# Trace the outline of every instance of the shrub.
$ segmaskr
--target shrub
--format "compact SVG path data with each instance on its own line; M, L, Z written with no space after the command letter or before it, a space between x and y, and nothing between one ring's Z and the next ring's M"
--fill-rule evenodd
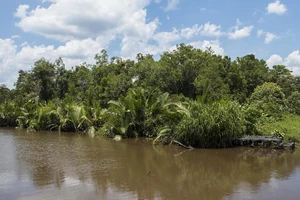
M245 134L250 135L258 135L259 133L258 129L257 128L257 123L259 123L260 122L262 117L262 113L255 107L251 105L248 105L244 107L245 126Z
M269 116L277 117L281 117L284 112L286 109L286 101L284 93L282 91L281 87L276 84L277 83L271 83L267 82L263 84L255 88L255 89L250 98L251 105L252 105L258 109L262 109L263 113Z
M242 135L244 131L244 117L243 112L241 107L238 103L234 102L217 102L210 104L204 104L196 102L191 102L189 109L191 114L184 116L175 129L174 134L175 139L183 143L196 147L212 148L215 147L228 147L232 145L232 140Z
M300 92L296 91L292 93L287 99L288 104L289 112L294 113L298 115L300 115Z

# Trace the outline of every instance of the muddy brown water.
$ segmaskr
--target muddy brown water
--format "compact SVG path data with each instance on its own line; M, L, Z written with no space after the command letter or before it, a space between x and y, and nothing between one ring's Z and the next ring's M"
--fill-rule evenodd
M298 148L294 152L244 148L220 149L200 149L188 150L174 146L153 146L149 140L143 139L131 139L118 142L101 138L94 138L74 133L40 132L29 132L18 130L1 128L0 133L0 200L17 200L40 200L47 199L69 200L110 199L114 200L153 199L168 199L172 200L195 199L287 199L300 199L300 152Z

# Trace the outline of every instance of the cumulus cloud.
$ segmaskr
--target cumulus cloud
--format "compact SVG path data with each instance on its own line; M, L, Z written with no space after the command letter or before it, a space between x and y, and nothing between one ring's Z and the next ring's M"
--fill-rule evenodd
M18 68L16 68L15 61L16 61L15 57L17 49L17 46L12 39L0 39L0 84L4 84L11 88L13 86L13 82L17 79L17 74Z
M16 52L17 47L12 39L1 39L0 37L0 67L1 65L0 72L0 77L6 78L5 74L7 70L9 70L14 59L14 56Z
M103 40L103 38L99 37L94 40L90 38L82 40L75 40L69 41L62 45L56 48L52 45L44 46L46 45L29 45L27 42L20 46L20 50L17 51L18 47L17 46L12 39L0 39L0 84L5 84L11 88L13 84L17 79L19 70L30 70L34 62L43 57L48 60L53 61L58 58L62 57L65 63L68 68L78 65L84 62L92 63L95 53L100 52L100 50L107 47L107 42Z
M198 36L199 35L202 28L202 26L200 26L197 24L192 27L184 28L181 31L181 36L187 39L189 39L195 36Z
M221 27L220 25L210 24L210 22L207 23L202 26L202 28L201 35L210 37L213 36L218 37L223 35L225 34L221 31Z
M265 34L266 33L262 30L258 30L257 33L258 38L259 37Z
M94 55L102 49L107 49L110 45L112 41L119 41L120 48L115 50L115 54L124 58L135 58L137 53L148 53L157 55L173 48L176 44L185 42L203 50L209 47L218 55L224 55L224 50L220 45L218 40L195 40L198 36L213 37L219 37L226 34L221 30L221 26L208 22L202 25L196 24L192 26L179 29L174 28L170 31L159 31L160 23L158 19L149 19L146 8L151 2L156 3L161 3L161 0L114 0L108 1L100 0L96 1L92 0L42 0L48 4L42 4L33 8L26 5L20 5L14 14L17 19L16 26L25 32L29 32L59 41L60 46L37 44L34 45L25 41L19 41L18 36L13 36L8 39L0 39L0 83L4 83L11 87L16 80L20 69L26 70L30 70L35 61L43 57L48 60L53 61L61 56L67 67L75 66L84 62L93 63ZM170 10L175 9L180 0L168 0L168 4L165 10ZM18 46L14 42L17 38L20 43ZM81 12L84 10L88 10L88 12Z
M187 39L189 39L192 37L200 35L202 36L211 37L219 37L225 34L225 33L221 31L221 26L219 25L212 24L209 22L208 22L203 25L200 26L197 24L192 27L184 28L181 31L181 36Z
M125 34L135 36L143 35L143 31L159 21L155 20L146 23L146 10L144 9L150 2L150 0L134 0L130 1L110 0L111 1L100 0L96 1L92 0L52 0L48 6L46 7L39 6L34 9L29 9L29 5L20 5L17 9L15 16L19 18L19 21L15 25L26 32L30 32L44 36L44 37L62 41L67 41L77 39L81 39L89 37L94 38L100 35L112 35Z
M27 10L29 9L29 5L19 5L15 13L14 14L15 17L22 18L26 18L27 16L27 12L28 12Z
M182 40L193 41L195 37L200 36L198 35L210 37L214 36L216 37L225 34L221 31L221 27L214 24L210 24L209 22L200 26L197 24L193 25L195 26L183 28L179 30L174 28L172 31L157 32L153 34L153 36L148 40L144 40L132 37L124 37L121 44L121 55L126 58L134 58L137 53L149 53L155 55L162 53L167 50L173 50L177 47L175 45L182 42ZM219 55L224 55L224 49L220 47L219 40L213 41L204 40L204 41L185 42L188 44L192 44L195 48L199 48L206 51L206 48L211 47L214 52Z
M228 34L228 38L234 40L241 39L249 36L250 35L253 28L253 26L246 26L240 29L236 28L235 29L233 32L229 32Z
M298 50L296 50L291 53L285 58L283 58L279 55L275 54L270 56L271 57L267 60L267 64L270 68L274 66L275 65L285 65L289 70L293 71L293 74L298 75L300 75L300 51Z
M283 15L287 10L287 9L286 5L282 4L281 4L279 0L275 0L274 2L268 4L267 8L266 9L268 14L272 14Z
M265 39L265 43L268 44L275 39L279 39L280 38L276 35L272 33L268 32L264 35L266 36Z
M287 56L284 61L285 65L296 74L299 75L300 75L300 52L299 50L295 50L297 51L294 51Z
M179 5L179 0L168 0L168 3L164 10L165 12L177 9L178 3Z
M265 44L269 44L271 42L275 39L279 39L279 38L278 36L274 34L269 32L264 32L263 30L259 30L257 31L257 35L258 37L263 36L265 36Z
M229 32L227 34L228 38L232 40L235 40L244 38L250 36L251 32L253 28L252 24L251 26L245 26L242 28L239 27L243 24L242 23L239 19L236 20L236 24L235 26L230 28Z
M280 56L276 54L272 54L274 55L271 55L269 59L266 61L269 68L271 68L275 65L282 65L283 63L283 58Z
M224 50L220 45L219 41L217 40L211 41L206 40L202 41L198 41L190 42L189 45L191 45L195 48L198 48L204 51L208 49L209 48L211 48L216 55L219 55L224 56L225 54Z

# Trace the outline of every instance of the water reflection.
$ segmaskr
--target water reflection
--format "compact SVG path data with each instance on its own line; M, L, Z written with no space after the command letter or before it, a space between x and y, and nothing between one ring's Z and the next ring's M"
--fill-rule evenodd
M152 146L150 141L143 139L135 140L125 140L118 142L98 138L96 139L76 134L68 133L59 134L55 132L28 133L23 131L3 130L0 134L0 142L7 144L0 146L0 169L0 178L7 170L3 171L4 161L8 161L14 167L7 171L15 173L15 178L11 178L9 183L0 180L0 199L6 195L10 195L14 191L13 199L130 199L248 199L256 199L262 197L266 199L276 199L276 194L289 195L290 199L299 194L295 181L299 181L300 175L300 154L299 149L293 153L288 152L245 148L216 150L212 149L195 149L191 151L172 146ZM6 157L4 151L9 153ZM273 195L268 194L271 190Z

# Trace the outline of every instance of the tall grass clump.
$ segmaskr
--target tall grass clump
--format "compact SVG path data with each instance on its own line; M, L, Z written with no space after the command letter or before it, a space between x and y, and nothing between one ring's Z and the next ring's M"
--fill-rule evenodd
M194 101L189 104L190 115L185 115L175 128L174 135L175 139L185 144L188 144L194 147L209 148L215 148L228 147L232 145L232 139L239 137L243 134L245 128L244 123L244 115L241 107L238 103L234 102L215 102L211 104L205 104Z

